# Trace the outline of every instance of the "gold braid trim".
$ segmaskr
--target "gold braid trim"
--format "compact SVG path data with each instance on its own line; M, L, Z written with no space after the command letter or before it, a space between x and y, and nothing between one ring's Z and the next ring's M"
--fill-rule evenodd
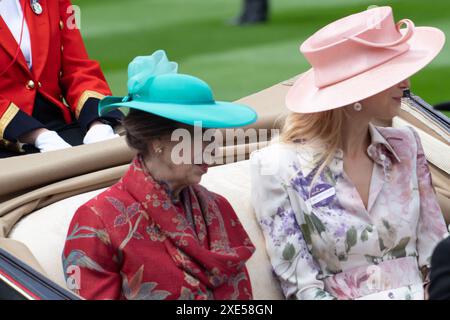
M10 104L7 109L3 115L0 119L0 139L3 139L4 133L7 127L15 116L16 116L20 109L13 103L10 103Z
M81 112L84 106L84 105L89 98L96 98L101 100L102 99L106 96L96 91L85 90L87 91L84 91L78 101L77 106L75 110L75 115L76 119L78 119Z

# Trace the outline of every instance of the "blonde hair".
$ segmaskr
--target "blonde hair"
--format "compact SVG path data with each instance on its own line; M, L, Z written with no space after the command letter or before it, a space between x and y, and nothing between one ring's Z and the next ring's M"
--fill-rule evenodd
M327 111L308 114L292 113L287 116L280 137L280 142L288 144L293 144L298 143L305 146L318 143L324 146L324 151L319 160L321 163L311 182L311 187L320 175L326 166L330 164L334 157L335 153L340 146L342 141L341 130L344 120L344 116L345 110L342 108L338 108Z

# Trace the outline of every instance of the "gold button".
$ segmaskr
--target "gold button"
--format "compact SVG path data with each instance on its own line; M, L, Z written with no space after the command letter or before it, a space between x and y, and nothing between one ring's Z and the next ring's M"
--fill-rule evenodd
M41 88L42 86L41 82L38 82L38 87Z
M26 88L30 90L35 88L35 84L33 80L29 80L26 85Z
M60 30L63 30L64 24L62 20L60 20L59 24Z
M63 45L61 45L61 51L65 50L64 49Z

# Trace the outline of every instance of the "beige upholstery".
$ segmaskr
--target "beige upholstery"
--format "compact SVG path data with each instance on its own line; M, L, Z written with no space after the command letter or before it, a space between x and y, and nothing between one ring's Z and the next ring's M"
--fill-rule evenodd
M250 236L257 249L254 255L247 264L249 271L255 299L281 299L282 297L278 282L272 275L272 268L266 253L264 239L254 215L250 202L249 161L242 161L232 164L213 168L203 177L202 184L210 190L226 197L230 202ZM72 217L78 207L105 189L100 189L68 198L50 205L27 216L17 223L10 233L9 237L26 245L50 278L62 286L65 286L62 268L61 256L67 231Z
M23 243L32 253L48 277L60 285L66 287L63 273L61 256L70 222L75 212L79 206L86 202L104 189L100 189L68 198L36 211L22 219L13 229L10 233L9 238Z
M0 238L0 248L6 251L12 255L16 258L25 263L36 271L40 272L41 274L46 275L46 273L30 250L23 242L8 238Z

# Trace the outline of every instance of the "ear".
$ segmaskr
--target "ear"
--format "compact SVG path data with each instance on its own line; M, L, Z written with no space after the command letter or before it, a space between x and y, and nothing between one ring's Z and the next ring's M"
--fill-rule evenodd
M149 142L149 150L150 150L152 154L156 155L160 155L164 149L163 144L160 138L156 138Z

